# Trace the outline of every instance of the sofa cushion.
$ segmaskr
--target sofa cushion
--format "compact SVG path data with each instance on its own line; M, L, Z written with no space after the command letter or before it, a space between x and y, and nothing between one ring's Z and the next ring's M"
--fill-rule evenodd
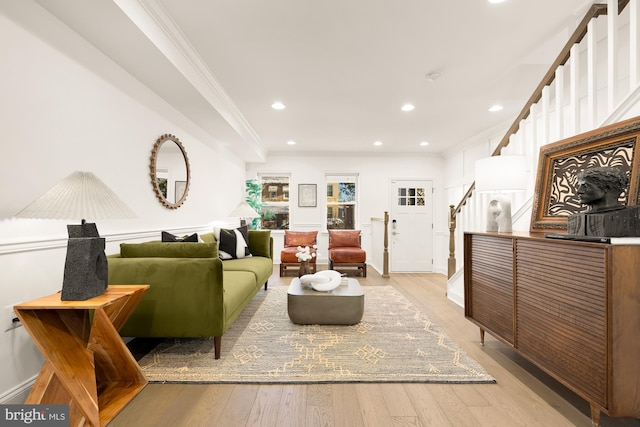
M311 247L316 244L317 235L317 231L304 232L292 231L285 231L284 247L296 247L300 246L304 247L308 246Z
M357 248L346 247L348 248L333 248L329 250L329 254L330 260L336 263L359 263L366 262L366 251L361 249Z
M339 231L329 230L329 249L337 247L360 247L360 230L343 230Z
M248 226L244 226L234 229L214 228L215 237L218 243L218 250L219 256L222 260L243 258L251 256L248 245Z
M164 242L146 242L148 243L130 244L124 243L120 244L120 253L123 258L157 257L174 258L209 258L217 256L217 248L215 244L205 243L192 243L176 242L172 243Z
M197 242L199 241L197 232L190 235L182 237L177 236L165 231L161 231L161 241L164 242Z
M254 276L254 280L259 286L267 281L273 272L273 262L271 258L254 256L250 258L241 259L223 260L222 264L224 272L229 271L238 271L251 272Z

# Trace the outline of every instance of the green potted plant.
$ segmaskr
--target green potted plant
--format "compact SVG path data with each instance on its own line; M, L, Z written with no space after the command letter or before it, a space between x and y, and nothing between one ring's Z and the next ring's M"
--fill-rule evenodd
M245 181L245 185L246 201L257 213L262 214L262 205L261 190L262 192L261 184L255 179L250 179ZM251 229L260 229L261 218L254 218L251 223Z

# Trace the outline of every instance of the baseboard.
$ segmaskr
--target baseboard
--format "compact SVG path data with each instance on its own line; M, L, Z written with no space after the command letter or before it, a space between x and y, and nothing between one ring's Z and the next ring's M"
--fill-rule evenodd
M0 396L0 404L23 404L25 401L37 377L36 375L30 379L8 391L1 395Z
M455 289L449 288L447 291L447 298L460 306L464 308L464 295L460 293Z
M464 279L463 271L464 270L460 269L448 279L447 284L447 298L460 306L464 308L464 287L463 283Z

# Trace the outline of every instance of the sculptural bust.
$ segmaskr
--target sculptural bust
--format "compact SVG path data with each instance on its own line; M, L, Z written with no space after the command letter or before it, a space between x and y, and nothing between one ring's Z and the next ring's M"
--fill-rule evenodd
M596 167L583 170L577 174L577 183L576 194L580 202L588 206L587 212L597 212L614 209L620 209L626 207L619 200L620 195L627 187L629 180L626 174L619 169L614 167Z
M577 180L576 195L579 201L588 207L586 211L569 216L567 226L567 234L606 237L640 236L640 206L627 206L620 202L619 197L626 189L629 183L627 175L619 169L614 167L593 167L582 171L576 175Z

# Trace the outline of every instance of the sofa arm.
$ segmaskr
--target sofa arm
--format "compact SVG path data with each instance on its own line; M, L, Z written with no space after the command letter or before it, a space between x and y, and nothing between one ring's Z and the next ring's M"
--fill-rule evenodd
M273 239L270 234L270 230L248 230L248 244L251 254L257 256L261 256L273 259Z
M196 337L221 336L224 331L224 318L222 261L217 258L125 258L109 255L108 262L109 285L128 284L149 284L150 287L120 332L122 336L141 337Z

